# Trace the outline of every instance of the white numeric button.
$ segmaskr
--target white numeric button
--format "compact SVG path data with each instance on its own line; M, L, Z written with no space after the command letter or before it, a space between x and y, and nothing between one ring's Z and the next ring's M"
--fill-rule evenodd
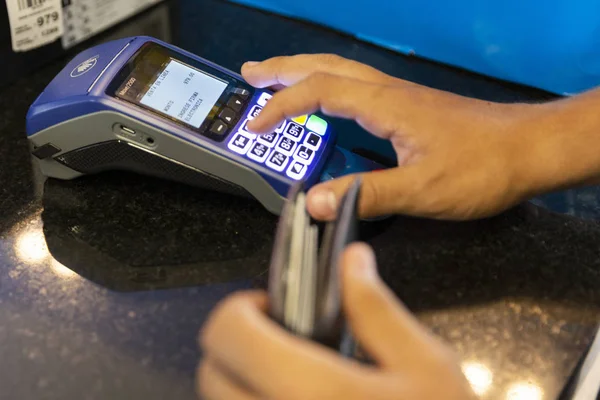
M296 147L296 142L289 138L283 135L277 144L276 149L280 152L287 155L292 155L292 154Z
M284 170L289 161L289 157L286 155L278 151L274 151L268 158L266 163L268 166L276 171L280 172Z
M307 165L304 164L295 160L291 163L291 164L286 173L290 178L298 180L302 179L306 173L308 168Z
M275 133L272 133L268 134L264 134L258 135L258 142L259 142L271 148L274 147L277 139L277 135Z
M268 133L264 135L258 135L258 141L268 147L274 147L277 140L277 135L273 133Z
M294 122L290 122L285 129L284 135L294 140L295 141L300 141L304 132L304 128L298 124Z
M250 158L260 163L264 162L266 159L270 151L268 147L261 143L255 143L251 148L247 155Z
M234 135L232 139L228 144L228 148L233 151L239 154L246 154L251 145L253 141L251 137L247 136L244 132L239 132Z
M255 105L248 114L248 119L252 119L259 115L262 109L262 107Z
M265 106L269 99L273 98L272 97L270 94L266 93L262 93L258 100L257 99L257 104L263 107Z
M299 147L297 151L294 155L294 159L296 160L304 163L309 164L313 161L315 155L313 150L303 145Z

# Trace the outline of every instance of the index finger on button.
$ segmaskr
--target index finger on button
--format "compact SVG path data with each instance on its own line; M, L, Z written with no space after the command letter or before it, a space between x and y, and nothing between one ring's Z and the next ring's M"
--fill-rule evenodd
M388 84L400 81L368 65L332 54L299 54L301 55L273 57L262 62L253 62L244 64L242 68L242 75L250 84L258 88L273 87L281 88L293 85L313 74L321 72L338 75L375 83Z
M272 132L284 120L320 111L325 115L355 120L373 134L384 139L389 139L396 128L394 114L383 112L384 106L391 101L399 102L402 93L395 91L390 87L325 73L316 73L296 85L287 88L275 94L268 102L258 116L248 123L248 128L258 134Z

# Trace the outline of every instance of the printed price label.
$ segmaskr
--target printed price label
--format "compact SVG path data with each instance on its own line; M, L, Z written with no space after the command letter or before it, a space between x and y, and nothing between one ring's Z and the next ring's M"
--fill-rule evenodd
M13 51L18 52L28 51L43 46L56 40L63 35L63 21L61 0L6 0L10 27L12 45Z
M68 49L94 35L124 20L153 5L163 0L63 0L64 26L64 34L62 40L63 48Z

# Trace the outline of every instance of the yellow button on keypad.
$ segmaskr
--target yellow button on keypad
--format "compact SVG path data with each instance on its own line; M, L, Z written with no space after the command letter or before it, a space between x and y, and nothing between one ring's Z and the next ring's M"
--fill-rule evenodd
M292 121L293 121L301 125L304 125L306 122L308 118L308 116L307 115L303 115L292 119Z

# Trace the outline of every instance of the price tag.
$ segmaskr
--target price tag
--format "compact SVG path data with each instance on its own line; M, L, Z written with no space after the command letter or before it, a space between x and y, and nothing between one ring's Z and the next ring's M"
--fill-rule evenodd
M43 46L56 40L63 35L63 24L61 0L6 0L10 27L12 46L13 51L18 52L28 51Z
M63 0L63 5L65 33L62 39L62 44L64 49L68 49L130 17L155 4L164 0Z

